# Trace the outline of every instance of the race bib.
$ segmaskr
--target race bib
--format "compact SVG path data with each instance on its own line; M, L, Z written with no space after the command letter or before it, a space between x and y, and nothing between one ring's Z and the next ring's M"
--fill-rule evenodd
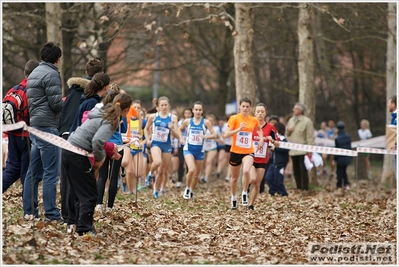
M213 149L217 147L217 145L215 141L213 140L206 140L204 143L204 147L202 148L206 151L212 150Z
M260 147L259 145L259 141L254 141L254 147L255 153L255 157L260 158L266 158L268 147L266 142L264 142L263 146Z
M152 137L152 140L162 142L167 142L170 130L164 127L155 126L154 129Z
M237 133L236 143L235 145L242 148L249 148L251 147L252 137L252 133L250 132L243 132L241 131Z
M190 133L188 143L191 145L202 145L202 142L203 140L201 136L202 131L198 130L190 130Z

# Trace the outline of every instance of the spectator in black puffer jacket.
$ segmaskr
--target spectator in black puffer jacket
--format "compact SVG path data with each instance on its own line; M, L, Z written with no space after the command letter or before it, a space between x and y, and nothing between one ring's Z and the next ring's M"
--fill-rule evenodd
M103 72L103 61L99 58L89 60L86 64L86 73L87 77L72 77L68 79L67 83L69 87L66 99L63 104L63 110L61 114L60 125L60 133L64 139L68 139L69 135L69 131L75 119L76 113L78 112L80 104L84 99L84 90L87 85L92 79L95 74L99 72ZM61 211L62 217L66 220L68 216L67 201L68 189L66 177L66 171L61 164L60 188L61 200ZM74 203L74 199L71 197L71 203Z
M350 156L348 156L335 155L334 160L337 164L337 188L341 188L344 186L345 191L350 189L350 185L347 174L347 166L351 163L352 159ZM340 120L337 124L338 131L338 135L336 139L335 140L335 146L336 148L347 149L351 150L351 138L349 134L344 130L345 128L345 123L341 121Z
M75 116L79 108L81 98L83 98L84 89L91 80L94 75L99 72L103 72L103 68L104 68L102 60L99 58L95 58L90 60L86 64L86 68L85 72L87 76L83 77L72 77L68 79L67 84L69 87L66 98L63 105L63 112L61 113L60 128L60 132L62 136L66 139L68 138L69 131L72 124L75 118Z

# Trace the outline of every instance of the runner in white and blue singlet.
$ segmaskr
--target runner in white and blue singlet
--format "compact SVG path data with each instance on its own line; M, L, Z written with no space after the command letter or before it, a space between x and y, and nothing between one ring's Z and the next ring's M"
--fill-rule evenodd
M198 101L194 103L193 109L194 117L185 120L179 128L180 132L188 126L187 130L188 134L183 150L184 156L188 169L187 175L186 188L184 191L183 198L188 199L193 198L193 192L198 182L198 176L201 171L204 158L203 144L206 139L215 139L216 135L213 129L210 121L202 117L203 108L203 104ZM210 135L205 135L207 128L210 132Z
M153 195L155 199L159 197L158 193L160 189L163 195L166 194L165 188L169 165L170 165L172 156L172 149L171 134L182 142L181 134L177 127L178 122L177 120L177 116L170 113L170 107L169 100L166 96L162 96L158 99L159 107L159 111L156 113L149 116L147 124L145 128L145 134L147 142L147 145L150 149L153 161L151 165L150 172L148 173L147 182L152 180L156 171L157 173L153 189Z

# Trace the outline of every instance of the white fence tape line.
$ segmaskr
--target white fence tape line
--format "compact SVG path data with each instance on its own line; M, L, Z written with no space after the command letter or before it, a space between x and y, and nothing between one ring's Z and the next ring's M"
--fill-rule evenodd
M93 153L90 153L80 148L74 146L61 137L60 137L56 135L41 131L37 129L27 126L25 122L22 121L15 124L6 125L2 124L2 131L9 131L18 129L23 128L27 130L28 132L37 136L42 139L59 147L70 151L81 155L90 157L94 157Z
M23 128L26 130L28 126L26 124L24 121L19 122L14 124L2 124L2 132L11 131Z
M279 148L283 148L287 149L294 150L309 152L315 152L321 154L339 155L356 157L357 155L357 151L345 149L336 148L321 146L316 146L300 144L285 142L279 142Z
M126 146L131 146L129 145L133 144L137 147L141 146L140 145L139 138L133 137L134 138L129 138L125 137L125 139L129 139L129 142L122 145L117 145L118 147L118 151L120 151Z
M336 148L330 146L332 141L335 144L335 142L331 140L326 139L316 138L316 143L320 144L324 142L324 146L316 146L300 144L285 142L278 142L280 143L279 147L282 148L292 150L296 150L308 152L315 152L321 154L339 155L356 157L360 153L383 154L387 154L396 155L398 151L394 150L389 150L366 147L357 147L356 151L352 150ZM80 148L74 146L61 137L27 126L25 122L22 121L15 124L7 125L2 124L2 131L10 131L22 128L44 140L62 148L78 154L90 157L94 157L93 153L90 153ZM119 151L123 149L123 147L133 144L139 147L138 138L131 138L129 143L123 145L119 145L118 148ZM3 143L7 142L3 137ZM363 141L368 141L372 139L362 140ZM375 137L380 139L382 137Z
M398 151L394 150L376 149L376 148L358 147L357 150L357 152L362 153L380 154L387 154L396 155Z

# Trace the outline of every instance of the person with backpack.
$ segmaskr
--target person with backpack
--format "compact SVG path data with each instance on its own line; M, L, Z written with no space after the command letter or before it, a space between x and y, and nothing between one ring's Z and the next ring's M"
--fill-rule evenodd
M34 69L29 76L26 86L31 127L49 134L59 136L59 121L63 103L62 96L62 87L60 74L58 68L58 64L62 55L60 47L51 42L47 42L42 47L40 51L41 59L39 66ZM38 190L39 182L42 181L43 191L43 200L45 221L54 221L63 222L59 209L56 202L57 186L60 173L61 157L61 149L55 145L31 134L30 137L32 144L30 159L30 165L26 174L23 193L23 204L24 216L26 219L39 218L38 201Z
M15 182L16 182L19 178L23 186L25 180L25 176L29 165L29 136L28 132L21 129L19 129L14 131L6 132L8 136L8 155L5 168L2 174L3 179L2 183L3 193ZM17 107L16 122L23 121L29 126L29 117L28 100L26 94L26 88L27 78L30 74L40 63L36 60L30 60L25 64L24 73L25 78L17 85L10 89L5 95L2 102L8 104L10 101L14 103L14 105L19 102L21 104ZM20 97L21 102L17 101L16 97ZM3 109L3 117L5 113Z

